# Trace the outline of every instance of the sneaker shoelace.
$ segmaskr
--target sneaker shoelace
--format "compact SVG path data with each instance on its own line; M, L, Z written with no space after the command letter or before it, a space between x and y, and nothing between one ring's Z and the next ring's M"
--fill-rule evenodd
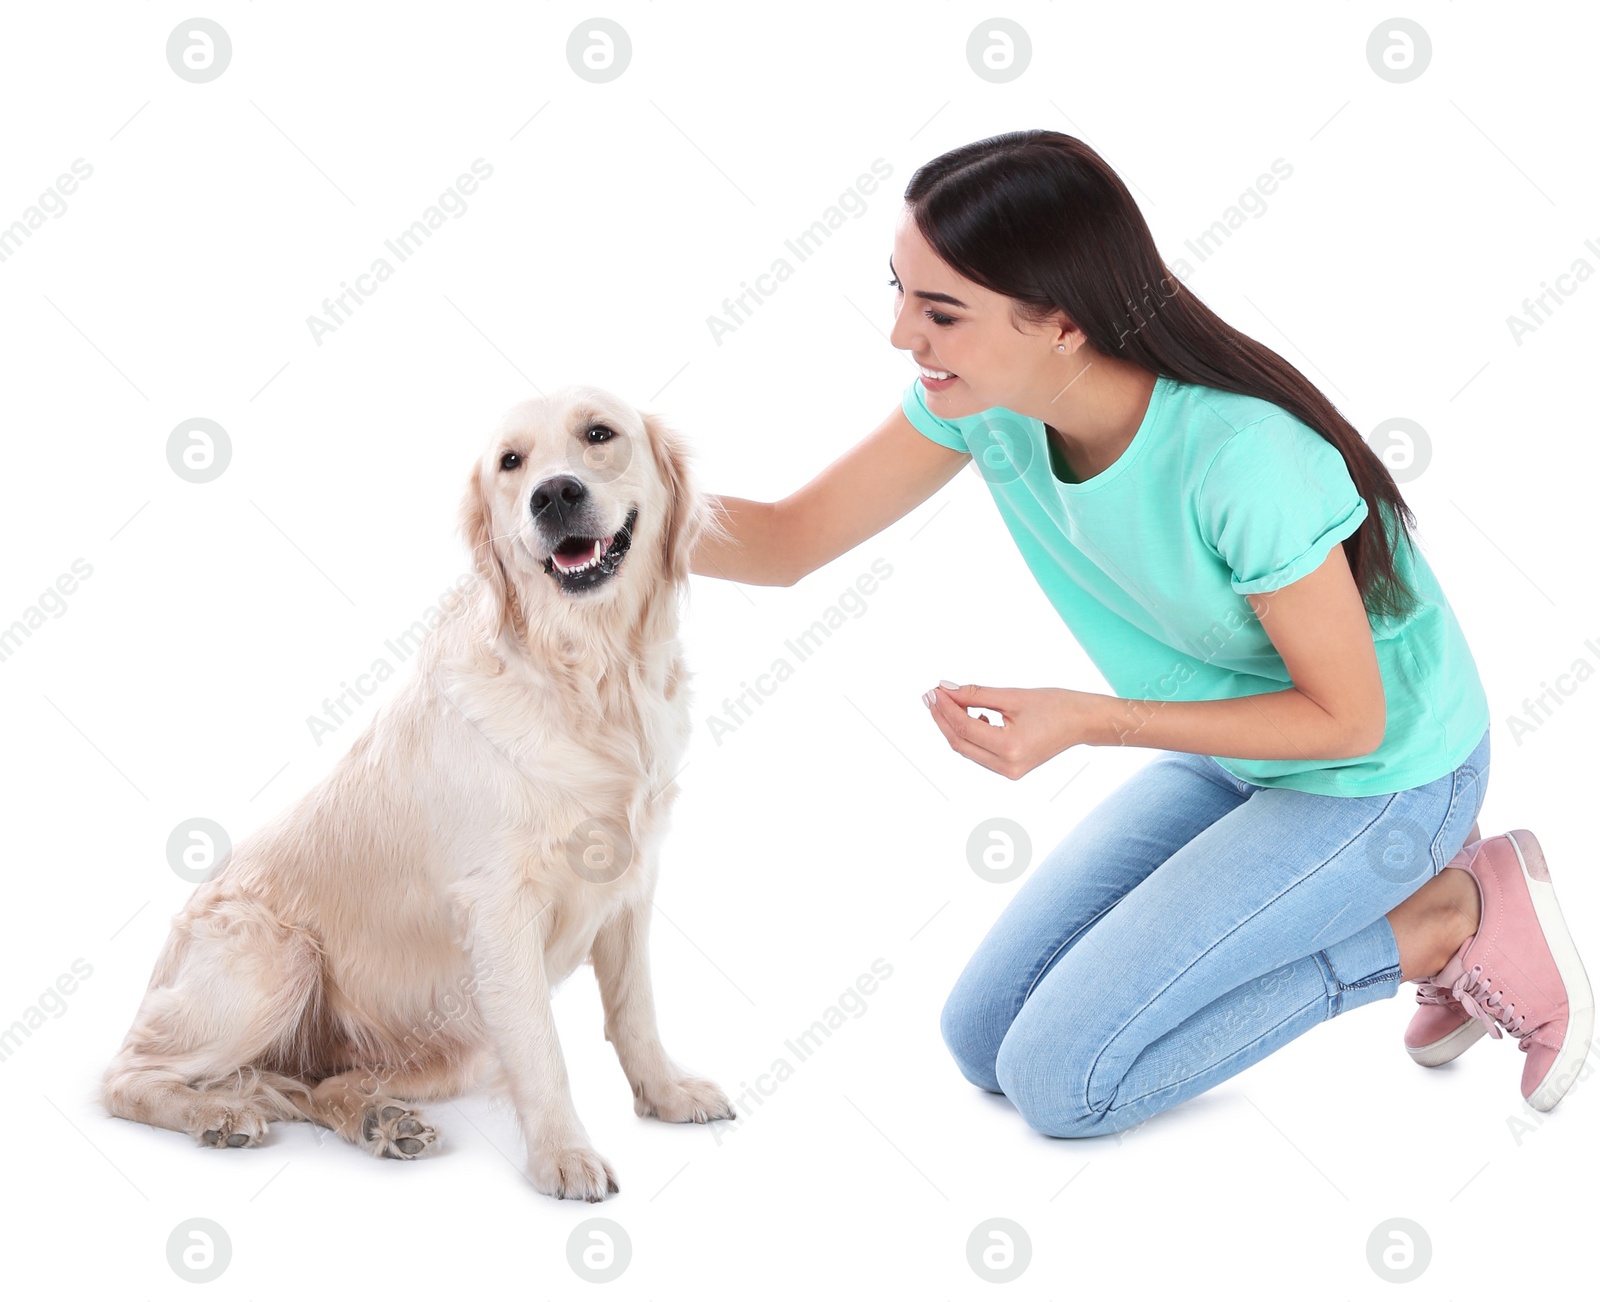
M1424 1003L1443 1005L1457 1003L1451 987L1446 986L1440 986L1429 981L1424 980L1417 982L1416 1000L1419 1004Z
M1535 1026L1525 1026L1526 1014L1516 1012L1515 1003L1505 1003L1503 990L1492 989L1490 983L1484 980L1482 964L1476 964L1459 976L1447 991L1430 984L1429 989L1452 995L1465 1011L1482 1022L1494 1038L1502 1038L1502 1027L1519 1040L1519 1048L1527 1052ZM1428 1002L1444 1002L1429 998ZM1419 985L1419 999L1423 988Z

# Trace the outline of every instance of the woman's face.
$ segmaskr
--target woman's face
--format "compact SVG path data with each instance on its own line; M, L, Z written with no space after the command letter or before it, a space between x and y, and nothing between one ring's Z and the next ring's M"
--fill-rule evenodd
M965 279L942 261L918 230L907 204L898 218L890 264L894 281L894 324L889 338L894 347L907 351L922 368L928 406L935 415L952 419L999 406L1028 414L1062 387L1062 360L1082 346L1082 334L1061 324L1033 325L1012 320L1012 300ZM929 378L929 370L954 374L952 381ZM1058 342L1066 342L1068 353L1055 350Z

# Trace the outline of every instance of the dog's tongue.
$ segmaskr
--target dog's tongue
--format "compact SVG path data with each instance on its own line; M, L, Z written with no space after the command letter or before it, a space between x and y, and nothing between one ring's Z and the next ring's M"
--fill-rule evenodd
M572 568L582 564L597 554L596 540L577 540L576 546L560 550L555 553L555 560L565 568ZM603 555L608 551L615 535L598 539L598 554Z

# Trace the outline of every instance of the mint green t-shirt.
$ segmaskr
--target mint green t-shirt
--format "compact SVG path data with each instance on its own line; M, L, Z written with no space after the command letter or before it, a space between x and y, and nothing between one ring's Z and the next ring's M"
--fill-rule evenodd
M919 377L906 388L902 408L912 425L932 441L972 455L1023 558L1078 642L1119 698L1150 701L1230 699L1293 687L1287 668L1244 596L1277 590L1313 572L1369 513L1336 447L1274 402L1159 376L1132 444L1111 467L1083 482L1066 482L1067 471L1040 421L1000 407L951 421L932 415ZM1386 698L1386 732L1376 751L1350 759L1212 757L1244 782L1332 795L1367 796L1406 790L1448 774L1474 750L1490 723L1486 694L1462 630L1423 553L1402 541L1396 555L1396 570L1421 602L1405 619L1370 619Z

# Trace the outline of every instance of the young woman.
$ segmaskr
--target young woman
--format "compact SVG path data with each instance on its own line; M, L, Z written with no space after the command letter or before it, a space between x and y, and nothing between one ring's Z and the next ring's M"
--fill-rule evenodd
M1464 635L1429 565L1405 530L1416 523L1387 467L1323 395L1281 356L1228 326L1170 275L1126 186L1091 148L1059 132L1031 129L979 140L926 163L911 178L894 240L895 344L922 369L882 426L781 502L716 498L729 537L701 543L693 572L746 583L789 585L903 517L976 459L1024 561L1117 696L1059 688L1003 689L943 682L923 698L939 731L956 752L1012 780L1074 745L1136 745L1162 752L1083 818L1025 881L960 975L941 1016L942 1037L968 1081L1008 1097L1032 1127L1056 1137L1120 1132L1227 1079L1320 1022L1416 983L1418 1007L1404 1041L1414 1060L1432 1067L1456 1057L1484 1033L1513 1036L1525 1054L1521 1092L1535 1109L1552 1108L1575 1078L1592 1036L1592 994L1532 832L1477 837L1490 760L1488 703Z

